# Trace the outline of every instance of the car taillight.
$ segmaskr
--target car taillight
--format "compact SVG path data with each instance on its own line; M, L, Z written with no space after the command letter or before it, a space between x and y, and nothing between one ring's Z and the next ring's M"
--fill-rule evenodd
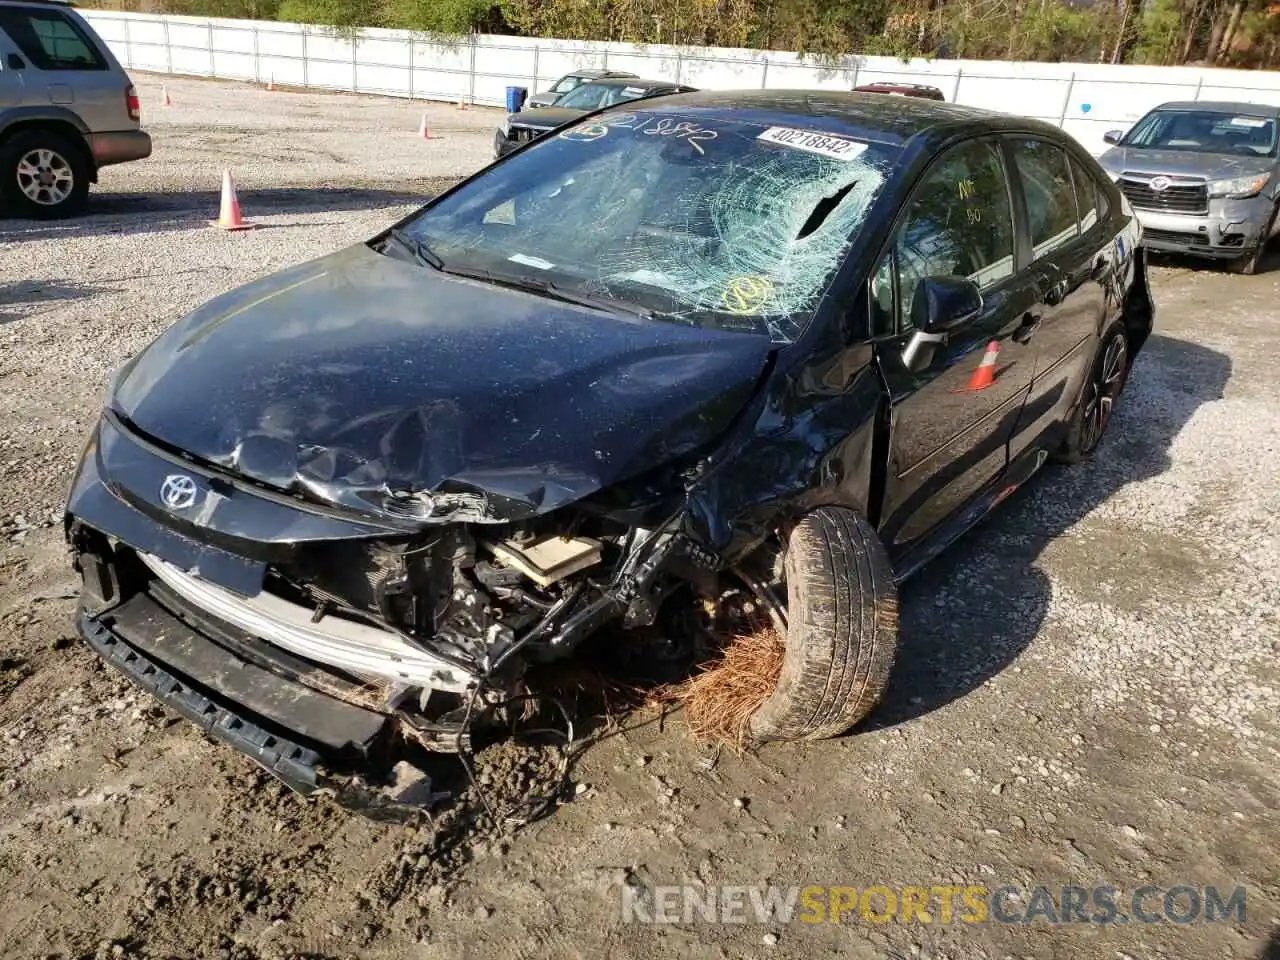
M129 85L125 92L126 103L129 117L133 120L140 120L140 102L134 85Z

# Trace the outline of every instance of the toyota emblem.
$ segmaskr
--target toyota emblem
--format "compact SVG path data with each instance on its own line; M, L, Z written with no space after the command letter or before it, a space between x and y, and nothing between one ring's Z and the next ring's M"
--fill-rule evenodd
M166 477L161 486L160 495L163 504L170 509L177 510L188 508L195 502L197 495L197 486L195 482L190 476L182 474L174 474Z
M1166 190L1171 185L1171 179L1166 176L1157 176L1152 179L1149 184L1151 189L1158 192Z

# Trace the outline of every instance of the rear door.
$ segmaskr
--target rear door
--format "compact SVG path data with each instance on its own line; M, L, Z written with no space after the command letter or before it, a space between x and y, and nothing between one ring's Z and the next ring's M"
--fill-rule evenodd
M126 101L127 78L81 20L72 13L53 5L35 6L0 6L0 26L26 63L22 76L28 93L28 104L45 103L69 108L78 114L92 132L131 128Z
M1097 211L1097 185L1063 147L1053 141L1013 136L1006 143L1031 246L1029 271L1039 295L1034 322L1018 335L1035 351L1035 375L1023 418L1011 443L1011 457L1032 446L1056 447L1062 428L1090 365L1107 306L1104 226Z
M890 464L881 512L880 533L895 558L909 550L1001 476L1007 464L1006 446L1017 422L1033 375L1034 354L1012 338L1038 297L1035 289L1015 267L1015 220L1010 185L1002 153L996 140L978 139L950 147L928 168L898 217L894 237L872 276L871 291L873 331L881 336L876 352L891 395ZM909 363L905 351L914 334L910 313L918 282L926 277L958 276L973 279L983 295L980 315L951 333L926 361ZM992 362L990 383L978 369L988 357Z

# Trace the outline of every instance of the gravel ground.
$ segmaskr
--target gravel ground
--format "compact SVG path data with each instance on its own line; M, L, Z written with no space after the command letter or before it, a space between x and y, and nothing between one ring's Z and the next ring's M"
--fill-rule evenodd
M903 648L886 705L866 731L838 741L716 756L691 745L679 724L638 716L588 750L572 772L583 788L549 818L511 837L382 826L288 794L229 750L209 743L99 666L71 634L74 585L56 523L64 491L111 369L187 310L237 284L367 236L487 157L496 113L432 107L432 142L416 139L420 105L371 98L286 93L191 80L170 80L173 108L159 109L159 79L138 76L147 125L157 140L153 160L105 171L88 216L60 225L0 220L0 903L2 956L296 958L708 956L987 958L1260 958L1280 919L1280 725L1280 263L1254 278L1169 262L1153 270L1160 319L1097 459L1082 468L1049 470L904 590ZM686 883L1114 885L1127 893L1144 884L1247 887L1245 923L1070 925L824 923L621 925L619 886ZM223 167L237 175L244 212L263 228L239 235L209 229ZM516 782L501 751L481 763L491 782Z

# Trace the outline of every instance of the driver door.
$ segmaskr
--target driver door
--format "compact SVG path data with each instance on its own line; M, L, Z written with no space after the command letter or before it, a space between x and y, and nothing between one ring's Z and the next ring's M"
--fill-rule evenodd
M880 535L895 560L913 549L1002 475L1008 463L1007 451L1034 373L1034 354L1020 339L1035 322L1036 288L1016 270L1018 247L1009 181L1002 152L995 141L980 138L951 147L932 163L904 206L892 240L871 281L872 321L880 334L878 360L889 389L891 406L889 466L880 518ZM928 277L961 277L971 279L983 297L979 311L935 343L924 342L916 286Z

